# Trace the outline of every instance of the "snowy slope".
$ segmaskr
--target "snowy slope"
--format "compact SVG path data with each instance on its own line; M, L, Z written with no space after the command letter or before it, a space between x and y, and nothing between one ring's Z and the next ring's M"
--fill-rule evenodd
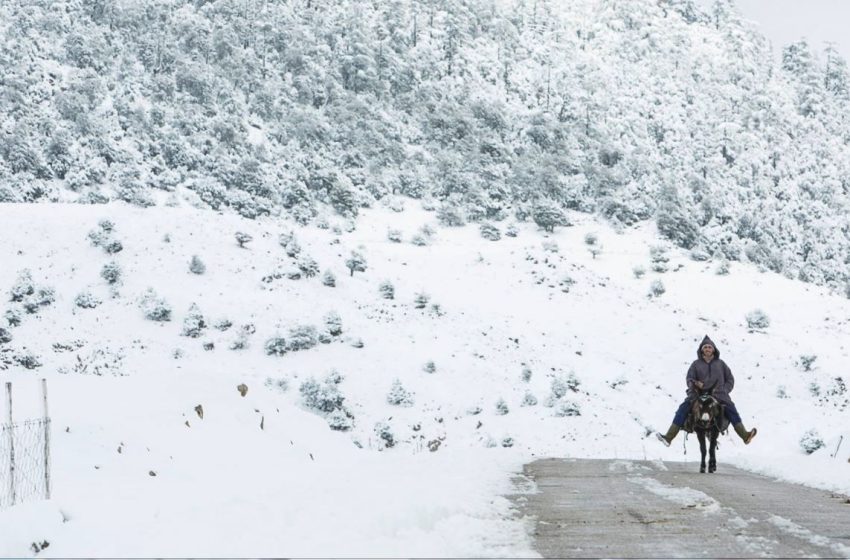
M667 273L652 272L648 247L663 244L648 226L619 233L585 215L572 215L574 226L546 234L530 224L518 224L518 236L489 242L473 227L443 229L416 201L405 200L406 211L367 210L354 229L331 218L329 229L304 228L277 218L256 221L184 207L144 210L124 205L0 205L0 286L5 298L23 269L29 269L36 285L56 288L56 301L13 327L5 355L33 353L44 365L32 371L13 363L0 373L0 380L14 382L16 421L39 415L38 378L48 378L53 434L53 499L0 510L0 556L29 556L32 542L49 541L43 556L529 556L528 522L513 515L505 495L514 491L510 477L534 456L682 459L682 437L667 450L650 433L667 426L684 393L684 374L703 335L711 335L738 379L733 397L748 426L759 426L759 437L746 448L734 435L722 437L719 462L848 493L850 442L831 458L841 436L850 437L846 393L830 395L847 359L849 301L816 287L733 263L729 275L715 275L716 263L697 263L671 247ZM329 429L327 418L305 406L298 387L311 376L321 381L334 369L344 376L338 386L355 425L348 433ZM276 357L264 353L265 341L298 325L322 326L329 311L340 315L344 332L326 344ZM277 239L289 231L320 268L319 276L291 281L284 274L296 268ZM149 287L172 306L171 322L146 321L138 301ZM110 256L86 238L102 219L110 219L124 250ZM183 318L195 302L209 325L198 339L182 336ZM798 444L804 432L817 427L826 447L806 456ZM123 280L112 293L99 272L112 259L123 268ZM391 406L386 398L396 378L412 396L411 406ZM764 331L750 332L744 316L759 307L772 321ZM350 276L345 261L355 249L364 255L368 269ZM93 310L77 307L73 300L87 290L104 302ZM425 223L437 230L429 246L409 242ZM228 349L248 322L255 327L244 350ZM374 429L378 422L387 423L397 443L388 449ZM549 393L556 378L575 388L553 402ZM388 280L395 286L395 300L382 299L377 286ZM584 239L595 232L602 250L594 258ZM207 266L204 275L188 271L193 254ZM665 294L647 296L652 280L664 282ZM233 238L237 230L254 237L243 249ZM810 371L803 371L801 355L817 355ZM324 270L335 273L336 287L322 285ZM420 292L431 297L424 310L413 305ZM402 244L387 240L389 229L402 231ZM234 325L224 331L211 327L226 318ZM687 460L699 453L691 438ZM821 399L812 395L811 383L820 385ZM528 392L538 404L522 406ZM496 411L502 398L508 414ZM571 408L581 415L558 416Z

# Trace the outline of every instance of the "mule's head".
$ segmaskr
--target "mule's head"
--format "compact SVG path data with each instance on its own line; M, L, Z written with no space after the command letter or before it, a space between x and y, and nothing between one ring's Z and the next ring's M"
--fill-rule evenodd
M709 389L700 391L692 406L692 414L697 428L709 430L714 424L716 419L721 413L720 403L714 396L714 386Z

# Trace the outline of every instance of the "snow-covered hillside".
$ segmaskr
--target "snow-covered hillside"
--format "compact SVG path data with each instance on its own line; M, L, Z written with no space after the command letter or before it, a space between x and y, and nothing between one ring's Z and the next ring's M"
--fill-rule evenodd
M653 224L617 232L586 214L570 214L573 226L546 233L527 223L495 242L482 237L477 226L444 229L417 201L399 198L386 207L365 210L355 226L342 219L304 228L280 219L253 220L181 206L146 210L126 205L0 205L0 311L18 310L19 326L2 325L13 338L0 346L0 380L14 383L16 421L39 415L38 379L48 378L52 424L53 498L49 501L22 504L0 511L0 556L33 556L32 543L49 542L41 556L513 556L531 554L527 520L515 516L506 495L516 492L511 479L525 461L540 456L682 459L682 437L666 449L650 434L667 427L684 393L684 375L704 334L710 334L737 378L734 397L747 425L760 428L754 443L745 447L733 434L722 437L718 461L842 492L850 492L850 441L834 452L841 437L848 439L846 372L850 300L813 286L737 264L719 275L717 262L697 262L657 237ZM10 302L26 269L35 288L54 288L53 303ZM825 446L808 456L800 447L801 437L816 428ZM151 304L159 298L171 309L171 321L146 320ZM759 308L770 318L767 328L750 330L745 316ZM364 257L366 270L351 273L346 263L355 251ZM651 262L650 247L668 246L667 262ZM101 272L114 261L121 279L111 286ZM189 270L193 255L205 266L201 275ZM123 248L109 255L105 248L116 240ZM241 248L236 232L252 236ZM195 322L183 321L196 303ZM687 460L698 453L692 437Z

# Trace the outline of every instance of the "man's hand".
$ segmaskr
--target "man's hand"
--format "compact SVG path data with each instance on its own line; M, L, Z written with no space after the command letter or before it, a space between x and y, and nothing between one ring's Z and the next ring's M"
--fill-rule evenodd
M694 381L694 386L699 389L702 390L704 386L703 382L701 381Z

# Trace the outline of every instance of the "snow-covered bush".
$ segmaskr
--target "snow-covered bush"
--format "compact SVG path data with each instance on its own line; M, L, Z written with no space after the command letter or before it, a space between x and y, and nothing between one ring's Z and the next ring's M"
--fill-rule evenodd
M395 229L389 229L387 235L388 240L395 243L402 243L402 231Z
M11 342L13 338L11 333L7 328L0 327L0 344L5 344Z
M812 365L816 360L818 355L801 355L799 359L799 364L802 368L804 372L808 372L812 370Z
M379 292L382 298L391 300L394 299L395 291L393 284L389 281L383 281L379 286Z
M314 377L310 377L301 384L299 391L302 397L304 405L309 408L325 414L329 414L337 410L343 409L344 397L340 392L337 384L320 383Z
M558 205L553 202L544 200L535 203L531 211L531 216L535 224L548 232L553 232L555 227L562 226L567 226L571 225L565 214Z
M337 409L330 413L327 418L328 424L331 429L337 431L349 431L353 426L353 421L347 412L342 409Z
M264 348L266 355L275 356L282 356L288 352L288 345L286 339L280 336L275 336L268 339L264 344Z
M651 282L648 295L651 297L658 297L662 295L666 292L664 285L660 280L657 279Z
M329 287L336 287L336 278L334 274L330 270L326 270L323 274L322 279L322 285Z
M253 237L249 234L242 232L235 232L235 238L240 248L245 248L245 245L253 240Z
M430 296L425 293L420 293L415 296L414 301L414 307L417 309L424 309L428 304L430 300Z
M7 322L10 327L15 327L20 325L22 321L22 317L20 311L16 308L9 308L4 314L4 318Z
M335 311L331 311L324 316L324 322L328 333L332 336L338 336L343 333L342 320L339 314Z
M189 268L190 272L197 275L203 275L206 271L206 266L202 261L197 255L193 255L190 261Z
M287 379L283 378L277 378L267 377L265 381L265 386L278 391L283 392L288 391L289 383Z
M389 404L398 406L407 407L412 406L414 402L414 398L413 394L404 388L400 380L397 377L393 382L391 389L387 395L386 400Z
M584 241L586 245L590 246L594 246L598 244L598 234L594 232L588 232L584 237Z
M542 247L544 251L555 254L559 253L559 246L557 242L552 240L542 241Z
M411 244L418 246L428 246L428 238L420 233L416 233L411 238Z
M728 260L724 259L717 264L715 271L715 275L724 276L730 274L730 264Z
M558 402L554 409L554 416L561 417L580 416L581 414L579 405L577 403L570 401L566 400Z
M786 387L783 385L779 385L777 388L776 393L776 397L781 399L785 399L789 398Z
M423 367L423 371L427 373L432 374L436 372L436 366L434 361L432 360L428 360Z
M316 328L311 325L299 325L289 329L289 335L288 348L292 351L298 351L312 348L318 344L318 334Z
M508 448L513 447L514 443L514 439L509 436L505 436L501 441L501 446L505 448Z
M116 240L112 240L103 245L104 251L108 254L115 254L123 250L123 245L120 241Z
M352 251L350 256L345 262L346 267L350 270L350 275L353 276L355 272L365 272L367 269L367 264L364 256L358 252Z
M283 247L287 255L292 258L296 258L301 251L301 247L293 232L289 232L280 235L278 240L281 247Z
M24 269L19 272L18 277L15 282L10 291L10 301L15 302L22 302L26 299L35 294L36 287L29 269Z
M535 406L538 404L538 400L530 391L526 391L520 406Z
M436 216L440 224L449 227L460 227L465 225L466 221L462 210L457 204L450 202L445 202L437 209Z
M633 273L635 277L635 278L639 279L643 277L645 275L646 271L644 267L639 265L633 268Z
M121 267L116 261L112 261L107 263L102 267L100 275L108 284L113 285L118 284L121 280L123 272Z
M746 315L746 321L749 329L758 330L762 330L768 328L770 324L769 318L763 310L759 309L755 309Z
M39 368L43 365L40 358L36 355L24 349L24 351L13 356L14 362L26 369L30 370Z
M196 303L192 303L185 318L184 317L182 334L191 338L196 338L200 336L207 325L203 316L199 308Z
M395 446L396 442L395 437L389 424L386 422L381 421L376 423L374 428L374 432L385 448L391 448Z
M650 247L650 253L651 269L656 272L662 273L667 272L668 268L669 257L667 253L667 248L661 245L658 245Z
M499 398L495 405L495 413L498 415L505 415L509 413L509 409L507 403L503 398Z
M482 223L479 228L480 235L485 239L492 241L497 241L501 239L501 233L498 227L492 224L488 223Z
M319 264L311 257L307 255L302 255L297 262L297 266L301 273L307 278L311 278L317 276L319 272Z
M89 292L82 292L75 297L75 306L86 309L91 309L95 308L102 303L98 298Z
M216 322L213 326L215 329L223 332L228 330L233 325L232 321L226 318L222 318Z
M824 442L819 434L816 430L812 429L804 433L800 441L800 448L807 454L811 454L825 446Z
M518 229L516 225L512 224L507 227L505 231L505 235L508 237L513 237L511 238L517 237L518 233Z
M161 322L166 322L171 320L171 316L172 310L169 304L163 299L158 296L152 288L149 288L142 297L140 301L140 306L146 319Z
M524 365L522 369L522 374L521 372L522 379L525 383L529 382L532 376L532 371L529 367Z
M570 276L565 274L559 282L558 284L560 287L562 292L567 293L570 291L571 287L575 284L575 280Z

